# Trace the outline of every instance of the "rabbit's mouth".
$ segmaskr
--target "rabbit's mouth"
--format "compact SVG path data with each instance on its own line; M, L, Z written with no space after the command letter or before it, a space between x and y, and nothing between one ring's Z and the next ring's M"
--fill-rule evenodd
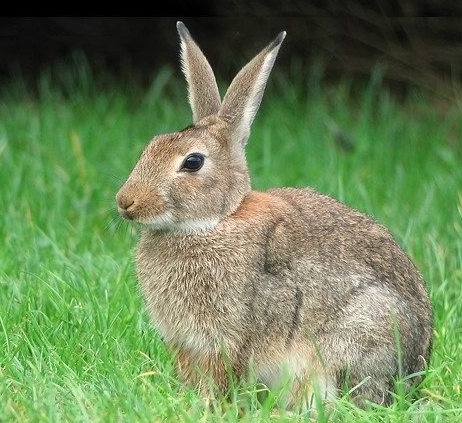
M173 213L161 207L155 209L143 207L143 205L133 201L130 203L122 204L118 201L117 209L120 216L125 219L128 220L144 224L156 224L156 222L160 222L171 223L175 220Z
M133 210L130 210L130 206L127 208L123 208L119 206L117 208L119 215L123 218L127 220L134 220L135 217L134 216Z
M119 214L122 218L148 227L154 230L158 230L171 228L175 224L176 220L174 215L170 210L161 211L158 213L146 213L146 211L139 207L138 208L134 202L126 207L122 207L118 204L117 208Z

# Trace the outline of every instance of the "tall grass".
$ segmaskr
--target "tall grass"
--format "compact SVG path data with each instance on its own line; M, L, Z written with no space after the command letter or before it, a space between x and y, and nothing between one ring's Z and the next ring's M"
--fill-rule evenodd
M117 83L104 74L94 75L89 66L81 63L45 72L33 91L19 78L2 87L0 102L0 230L2 242L0 251L0 421L144 422L161 421L268 421L275 397L270 395L260 404L255 387L250 387L250 398L240 411L237 401L216 401L209 407L193 392L179 382L174 371L172 359L147 317L134 273L133 252L137 237L136 230L118 220L114 208L114 196L149 139L155 134L183 128L190 123L185 84L169 68L159 72L145 90L135 83ZM427 280L435 310L435 348L416 403L402 391L392 406L365 411L354 408L346 399L340 400L332 412L320 415L319 421L366 422L461 421L462 343L462 113L460 102L442 103L417 92L399 101L381 84L380 71L371 76L370 83L360 88L346 82L333 86L324 86L319 68L303 76L295 67L288 75L274 74L251 135L248 157L255 190L262 190L274 186L311 186L373 216L390 229L421 270ZM286 416L283 411L272 421L294 421L304 416Z

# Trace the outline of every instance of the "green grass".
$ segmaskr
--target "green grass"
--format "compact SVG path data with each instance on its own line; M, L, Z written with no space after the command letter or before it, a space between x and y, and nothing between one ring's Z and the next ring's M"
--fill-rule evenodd
M3 86L0 101L0 234L3 241L0 247L0 422L35 422L58 421L83 422L226 421L268 421L274 395L259 404L253 387L241 414L236 402L216 401L210 407L177 380L169 353L150 324L136 281L132 256L137 237L136 229L118 223L114 207L115 193L135 163L144 145L155 134L182 128L190 123L185 84L167 69L158 74L144 93L136 84L120 84L94 77L86 65L60 69L58 84L45 72L38 85L38 93L31 94L20 78ZM330 416L322 415L318 421L347 422L408 422L411 418L424 422L458 422L462 420L462 164L462 109L459 101L441 103L415 92L399 102L381 85L379 72L362 88L346 82L326 88L315 70L304 80L296 69L288 76L273 75L254 127L247 153L255 190L276 186L312 186L374 216L377 220L389 227L427 279L435 311L434 351L417 402L411 402L408 394L400 393L392 407L362 411L341 399ZM275 421L289 421L288 417L271 417Z

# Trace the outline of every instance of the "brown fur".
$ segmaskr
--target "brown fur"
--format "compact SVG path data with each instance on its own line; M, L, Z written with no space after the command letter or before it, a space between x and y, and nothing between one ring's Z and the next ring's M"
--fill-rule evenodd
M177 353L178 371L188 383L201 389L202 381L211 378L222 391L228 390L229 372L240 379L252 371L260 381L275 389L290 384L283 404L292 408L300 396L308 404L316 387L329 399L348 381L350 388L363 382L352 394L356 402L390 403L394 377L398 376L398 348L401 352L402 369L406 375L422 370L429 356L432 333L432 312L424 281L415 267L387 230L367 216L311 189L280 188L262 192L252 192L243 149L270 70L283 36L282 34L236 76L218 112L201 118L196 125L181 132L158 136L149 144L127 181L116 196L121 216L145 224L137 252L137 269L142 291L155 326L166 343ZM190 152L199 152L205 155L204 167L197 172L183 172L180 164ZM206 60L188 33L179 31L185 46L194 46L196 60ZM201 105L191 104L193 110L205 110ZM204 69L205 65L195 65L189 69ZM204 85L215 83L209 79Z

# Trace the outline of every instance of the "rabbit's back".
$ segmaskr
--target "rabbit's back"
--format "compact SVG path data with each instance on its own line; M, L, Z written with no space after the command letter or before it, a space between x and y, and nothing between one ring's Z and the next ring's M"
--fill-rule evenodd
M403 371L408 374L421 370L429 355L432 330L432 312L425 282L405 252L398 246L389 231L369 217L327 196L310 189L281 188L268 191L270 195L285 201L293 211L291 223L285 223L284 238L292 240L288 248L293 251L290 276L296 280L303 295L304 315L301 324L301 331L309 331L315 340L325 360L340 372L346 371L346 366L355 363L364 370L364 375L370 374L375 368L388 369L392 375L396 371L397 349L401 355ZM389 354L382 354L382 349L388 350ZM361 381L359 374L357 382Z
M419 273L408 257L398 245L388 230L368 216L345 205L328 196L319 193L311 189L280 188L267 191L271 196L283 200L291 210L291 219L288 219L286 230L290 232L293 245L298 247L300 256L307 257L333 275L337 273L340 277L350 270L354 273L379 281L406 298L419 300L427 298L425 286Z

